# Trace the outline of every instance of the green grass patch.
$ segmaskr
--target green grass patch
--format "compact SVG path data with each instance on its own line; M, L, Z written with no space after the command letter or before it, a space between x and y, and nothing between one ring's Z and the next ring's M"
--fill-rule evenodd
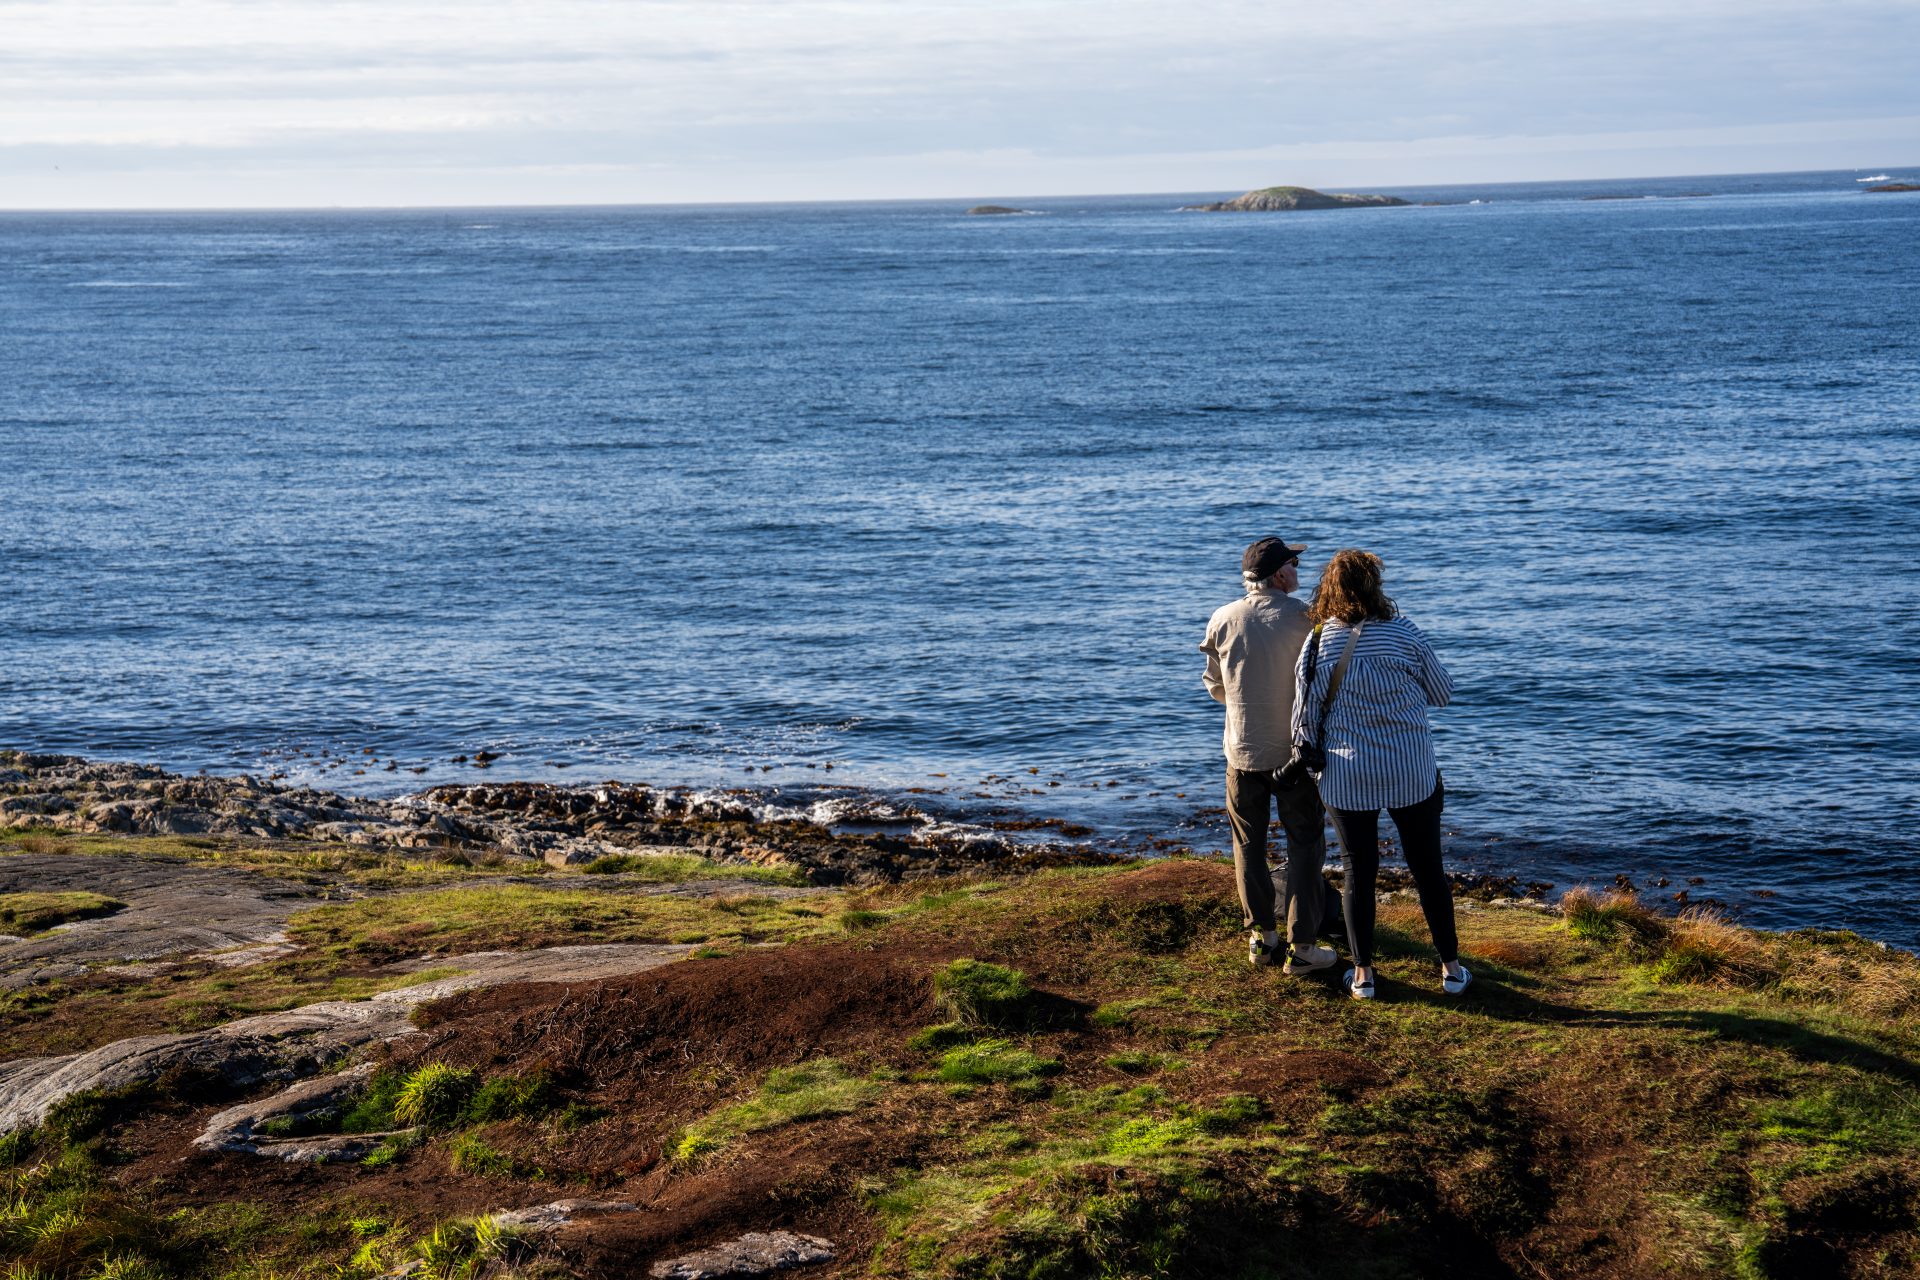
M449 1128L462 1117L478 1086L478 1078L475 1072L441 1063L429 1063L418 1068L406 1077L394 1099L392 1111L394 1120L400 1125L432 1128Z
M475 1133L462 1133L453 1138L448 1147L448 1160L450 1168L457 1173L496 1178L524 1178L533 1172L508 1155L500 1151Z
M836 1059L820 1058L791 1067L772 1070L753 1096L712 1113L686 1127L673 1145L674 1158L685 1162L718 1151L739 1136L821 1116L853 1112L878 1097L884 1085L871 1079L850 1075Z
M51 853L104 857L171 858L261 872L283 879L316 886L346 882L370 890L418 888L510 875L522 878L550 873L546 864L526 859L460 851L407 850L329 842L206 836L124 836L47 830L0 834L0 852Z
M804 872L796 868L722 863L698 856L672 854L650 855L620 854L603 856L588 863L582 870L589 875L618 876L629 882L675 884L698 880L733 880L802 888L809 884Z
M109 915L124 908L124 902L89 892L21 892L0 894L0 934L30 936L69 922Z
M1009 1040L994 1038L955 1047L941 1055L936 1071L939 1080L952 1084L1010 1083L1037 1079L1056 1073L1062 1064L1056 1059L1042 1058Z
M1021 971L1001 965L972 959L960 959L952 962L934 976L934 988L937 1001L952 1020L966 1026L989 1027L1014 1027L1024 1024L1033 991Z
M429 950L527 949L541 946L602 942L768 943L825 935L829 927L819 918L782 909L782 903L763 897L710 899L499 884L483 888L455 888L329 904L294 915L287 930L295 941L337 961L358 958L396 958Z

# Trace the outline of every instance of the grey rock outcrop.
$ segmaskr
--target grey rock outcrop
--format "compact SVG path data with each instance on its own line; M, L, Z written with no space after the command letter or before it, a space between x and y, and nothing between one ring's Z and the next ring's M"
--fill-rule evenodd
M1183 207L1183 211L1216 212L1272 212L1353 208L1406 206L1409 202L1392 196L1365 194L1329 194L1302 187L1276 186L1248 192L1231 200Z
M298 1122L338 1110L373 1075L373 1063L364 1063L333 1075L307 1079L267 1098L241 1104L214 1115L193 1142L196 1149L254 1154L295 1163L319 1163L360 1159L396 1133L332 1134L298 1137L276 1137L267 1131L272 1122L283 1119Z
M749 1233L688 1255L653 1264L649 1272L654 1280L720 1280L725 1277L757 1276L830 1260L835 1257L835 1248L831 1242L820 1237L783 1231Z
M201 952L220 963L236 962L230 947L253 947L258 958L288 950L280 932L291 914L318 901L319 891L237 869L173 861L28 853L0 858L0 893L30 891L86 891L113 898L127 904L110 916L78 921L29 938L0 942L0 990L83 974L91 967Z
M292 1010L244 1018L204 1031L127 1038L84 1053L0 1063L0 1134L39 1125L59 1102L82 1091L122 1089L183 1071L232 1090L311 1077L353 1050L414 1033L410 1017L415 1006L468 988L512 982L590 981L643 971L685 957L689 947L656 944L604 944L517 952L485 952L418 962L419 967L456 968L459 974L385 992L363 1001L327 1001Z
M519 1209L498 1211L489 1215L498 1225L534 1232L550 1232L582 1218L637 1212L639 1206L631 1202L594 1201L577 1199L566 1199Z

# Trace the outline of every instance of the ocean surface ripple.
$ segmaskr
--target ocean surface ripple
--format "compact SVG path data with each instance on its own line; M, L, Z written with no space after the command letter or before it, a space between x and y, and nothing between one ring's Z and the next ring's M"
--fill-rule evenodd
M967 203L257 214L0 215L0 744L218 770L280 772L347 790L394 793L448 778L615 778L758 788L785 804L877 793L985 822L1044 815L1087 824L1096 839L1224 847L1217 708L1204 696L1196 647L1205 618L1237 592L1237 553L1274 531L1309 543L1308 586L1326 555L1342 545L1376 550L1400 605L1435 638L1460 690L1438 720L1454 864L1565 885L1622 874L1661 897L1712 898L1767 926L1847 926L1908 947L1920 942L1920 196L1863 194L1849 173L1396 192L1437 206L1285 215L1176 213L1199 196L1022 200L1045 217L960 216ZM494 751L492 776L453 756Z

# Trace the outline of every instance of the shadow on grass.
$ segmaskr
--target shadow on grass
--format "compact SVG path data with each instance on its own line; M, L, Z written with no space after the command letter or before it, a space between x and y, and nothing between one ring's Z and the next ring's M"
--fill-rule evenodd
M1691 1009L1636 1011L1596 1009L1542 1000L1477 972L1475 984L1465 996L1453 998L1395 983L1383 984L1382 994L1392 1000L1451 1009L1466 1009L1504 1021L1559 1026L1648 1028L1705 1033L1720 1039L1782 1050L1805 1062L1849 1066L1910 1084L1920 1083L1920 1063L1857 1039L1819 1031L1793 1020L1737 1012Z

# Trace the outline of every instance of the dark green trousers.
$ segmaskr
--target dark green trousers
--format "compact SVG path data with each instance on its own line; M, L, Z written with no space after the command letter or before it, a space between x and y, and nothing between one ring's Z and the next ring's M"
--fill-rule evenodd
M1323 876L1325 852L1325 819L1317 787L1310 777L1291 789L1277 786L1272 772L1227 769L1226 794L1237 880L1246 928L1279 929L1277 921L1284 920L1287 943L1302 950L1312 946L1326 916L1330 890ZM1268 862L1268 827L1276 809L1286 837L1287 856L1283 885L1284 901L1277 902L1273 877Z

